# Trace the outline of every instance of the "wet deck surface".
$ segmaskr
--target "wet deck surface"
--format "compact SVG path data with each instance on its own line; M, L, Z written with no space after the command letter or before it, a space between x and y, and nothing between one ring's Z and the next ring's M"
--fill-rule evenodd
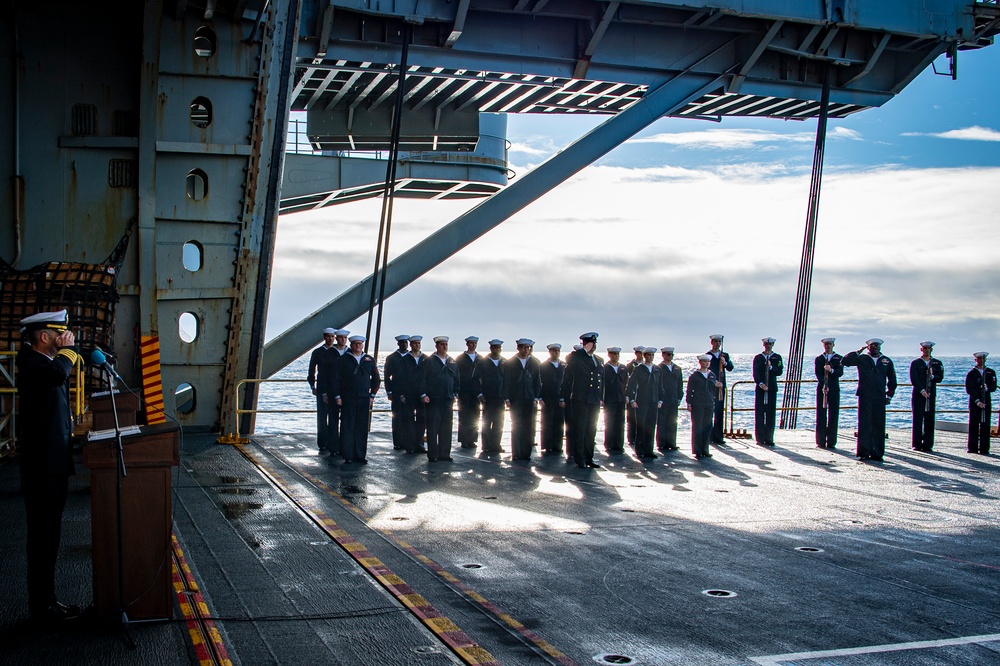
M906 431L892 431L884 463L857 462L849 436L833 451L816 449L809 431L778 432L778 447L765 450L746 440L730 440L703 463L680 451L644 464L629 456L600 457L600 470L579 470L558 457L536 457L529 463L480 458L455 448L453 463L438 463L392 451L385 434L373 433L367 466L346 465L316 453L310 435L268 436L241 448L216 445L207 436L186 436L175 490L175 532L234 663L431 664L462 663L447 644L473 646L465 655L504 664L580 663L699 664L992 664L1000 662L1000 459L965 454L964 435L939 432L934 454L911 452ZM184 663L195 658L182 623L132 627L137 650L127 651L114 630L29 630L24 620L23 519L14 465L0 466L0 526L4 541L2 636L6 662L51 663L81 656L110 663ZM59 575L60 595L69 601L89 600L89 500L85 473L74 478ZM730 591L736 596L705 595L708 590Z

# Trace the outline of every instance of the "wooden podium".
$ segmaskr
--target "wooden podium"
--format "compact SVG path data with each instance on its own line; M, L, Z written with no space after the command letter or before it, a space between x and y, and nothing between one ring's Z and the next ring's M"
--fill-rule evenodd
M169 619L173 616L171 548L172 519L171 468L179 464L179 427L173 424L142 426L139 432L122 437L126 475L122 480L124 608L129 620ZM83 447L83 465L91 470L92 547L94 603L99 617L116 620L119 607L118 579L117 466L114 436L90 442Z

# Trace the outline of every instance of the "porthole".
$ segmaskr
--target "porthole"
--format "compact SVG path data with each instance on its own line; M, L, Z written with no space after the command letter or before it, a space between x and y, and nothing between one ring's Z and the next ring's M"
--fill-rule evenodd
M196 315L190 312L184 312L178 318L178 333L181 340L186 343L192 343L197 339L199 332L199 321Z
M208 187L207 176L201 169L193 169L188 173L186 181L186 189L188 198L197 201L203 200L207 195Z
M215 54L217 41L215 32L210 28L206 26L201 26L195 31L193 44L195 55L206 58L210 57Z
M189 415L194 412L196 405L196 392L193 386L188 383L183 383L178 385L174 392L176 412L181 415Z
M207 97L196 97L190 104L190 119L192 124L196 127L202 129L206 128L212 123L212 103Z
M193 241L189 241L183 244L182 253L182 262L185 269L194 272L200 270L203 264L203 248L200 243Z

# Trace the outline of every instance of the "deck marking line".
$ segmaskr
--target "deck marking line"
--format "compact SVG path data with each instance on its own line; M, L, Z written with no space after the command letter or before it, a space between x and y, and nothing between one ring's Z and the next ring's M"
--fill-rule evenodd
M207 605L192 574L175 535L171 534L172 562L172 579L179 606L185 619L189 634L200 665L205 666L231 666L232 662L219 632L210 616Z
M243 444L236 444L236 448L297 506L307 514L313 522L339 545L374 579L417 618L455 654L470 666L502 666L490 653L475 642L399 577L395 575L359 541L350 535L325 513L317 501L311 498L295 496L279 472L257 453L249 451ZM400 582L387 582L388 575Z
M1000 641L1000 633L967 637L900 643L820 651L791 653L749 658L753 662L762 666L780 666L781 662L870 654L932 648Z
M471 588L440 565L418 551L410 544L389 530L370 527L382 534L415 559L424 564L434 573L448 582L495 618L500 621L522 637L525 641L533 645L563 666L577 666L573 660L547 641ZM341 495L328 484L308 471L297 469L284 455L271 451L267 451L273 456L280 459L298 474L326 492L357 517L365 524L370 526L372 518L366 513Z
M900 545L865 539L844 534L839 535L845 539L857 541L868 544L892 548L912 553L946 560L962 564L997 570L1000 570L1000 566L991 565L948 556L928 552L905 547Z

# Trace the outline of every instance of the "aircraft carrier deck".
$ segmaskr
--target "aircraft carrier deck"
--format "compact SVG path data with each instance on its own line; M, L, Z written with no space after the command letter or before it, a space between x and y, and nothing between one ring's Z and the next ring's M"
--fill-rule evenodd
M730 440L701 462L682 450L643 464L630 456L600 457L601 470L578 470L560 457L536 457L529 463L482 458L455 448L453 463L433 463L392 450L386 433L372 433L368 466L342 465L316 453L312 435L258 436L245 446L218 445L210 436L185 434L174 493L174 563L179 600L174 621L129 626L135 649L128 649L119 631L80 621L53 630L28 624L24 586L23 521L16 464L0 465L0 521L4 554L0 577L0 662L14 664L84 663L385 664L845 664L1000 664L1000 540L997 526L1000 473L998 458L966 454L963 434L939 432L934 454L911 452L908 431L891 430L884 463L858 462L846 430L837 450L816 449L810 431L779 431L777 448L763 449L746 440ZM57 582L62 600L80 603L91 599L89 488L84 469L72 481Z

